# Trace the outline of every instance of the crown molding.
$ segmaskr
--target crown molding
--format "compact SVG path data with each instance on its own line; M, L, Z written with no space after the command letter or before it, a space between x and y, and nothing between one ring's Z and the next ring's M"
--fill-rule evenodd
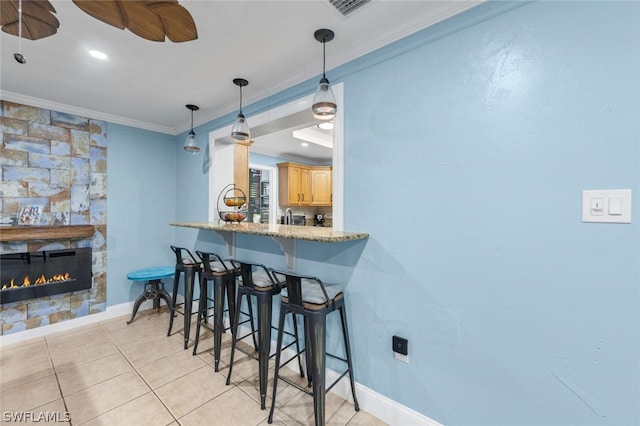
M173 128L130 119L124 117L64 104L7 91L0 91L0 99L7 101L70 114L100 120L106 121L111 123L118 124L175 136L177 134Z

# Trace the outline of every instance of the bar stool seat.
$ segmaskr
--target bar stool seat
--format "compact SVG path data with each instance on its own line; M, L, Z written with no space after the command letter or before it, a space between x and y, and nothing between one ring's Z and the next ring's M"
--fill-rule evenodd
M142 294L135 301L131 319L126 324L130 324L134 319L141 304L147 300L153 300L153 308L157 310L160 306L160 299L164 299L171 311L171 301L168 293L165 291L162 279L170 277L174 275L174 267L161 266L163 267L157 267L147 268L131 272L127 274L127 279L134 281L145 281L145 287Z
M312 396L314 404L314 418L316 426L325 426L325 394L341 379L348 373L355 410L359 412L359 405L356 396L352 361L344 299L343 287L337 284L325 284L319 278L286 272L272 271L274 278L280 281L282 277L286 287L282 289L281 296L279 323L272 399L268 423L272 424L276 400L277 384L280 379ZM309 381L312 387L312 392L279 375L279 369L290 361L285 362L281 367L280 362L282 348L282 334L281 330L287 314L300 315L304 318L305 346L304 350ZM340 315L344 344L345 358L326 352L326 319L327 315L337 310ZM345 362L347 367L331 385L326 385L326 373L325 368L327 356Z
M303 305L310 309L322 309L326 301L325 295L322 291L322 289L315 281L308 279L302 279L301 281L302 297ZM336 284L323 283L327 298L331 300L342 296L343 286ZM283 288L280 296L288 302L288 292L287 288Z

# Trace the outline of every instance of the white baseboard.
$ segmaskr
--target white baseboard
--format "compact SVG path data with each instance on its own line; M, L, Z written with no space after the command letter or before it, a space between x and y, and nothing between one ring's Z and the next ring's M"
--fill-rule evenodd
M128 302L109 307L104 311L60 322L18 332L11 334L0 336L0 348L4 345L20 342L34 338L48 335L56 332L63 331L91 324L129 314L132 312L134 302ZM151 308L151 301L148 301ZM143 310L144 303L141 307Z
M126 315L131 315L133 308L135 302L132 301L112 306L108 306L105 311L84 316L60 322L18 332L11 334L0 336L0 348L4 345L12 344L62 331L64 331ZM153 300L147 300L140 305L139 312L153 308ZM181 295L178 295L178 304L184 301Z
M367 387L356 382L356 395L361 409L390 425L395 426L443 426L442 424L411 409ZM350 383L347 375L329 391L352 403L353 402ZM341 375L327 367L326 372L326 383L331 384ZM282 352L281 359L281 364L294 357L296 352L290 348ZM291 362L284 368L289 368L298 373L300 372L297 362ZM244 326L240 326L240 335L244 335L250 333L250 329ZM250 336L243 338L243 342L249 345L253 344ZM276 341L272 341L272 345L271 349L272 353L276 350ZM304 357L302 360L303 368L306 368Z
M356 394L359 402L360 408L383 421L393 426L443 426L436 421L427 417L356 382ZM67 330L130 314L132 313L134 302L127 302L115 306L107 307L106 311L28 330L0 337L0 348L4 345L15 343L61 331ZM347 400L353 402L348 378L346 376L329 391ZM339 374L331 369L326 369L326 382L331 383L336 380ZM295 351L288 349L283 352L281 363L295 356ZM152 309L152 301L148 300L141 305L140 310ZM299 373L297 363L293 362L286 366ZM239 332L244 335L250 332L249 328L241 326ZM252 345L251 336L244 338L245 343ZM272 351L275 351L276 342L272 340ZM228 318L225 317L225 326L228 327Z

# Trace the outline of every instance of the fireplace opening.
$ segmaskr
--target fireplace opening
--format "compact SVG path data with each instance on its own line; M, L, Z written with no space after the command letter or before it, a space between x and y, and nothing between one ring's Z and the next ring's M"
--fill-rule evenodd
M4 304L24 300L32 299L91 288L92 282L92 248L69 249L5 254L0 255L0 304Z

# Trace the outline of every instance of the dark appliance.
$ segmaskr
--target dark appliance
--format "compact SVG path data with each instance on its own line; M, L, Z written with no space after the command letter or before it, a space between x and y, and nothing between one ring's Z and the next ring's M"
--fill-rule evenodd
M314 217L314 226L324 226L324 218L323 214L315 214Z

